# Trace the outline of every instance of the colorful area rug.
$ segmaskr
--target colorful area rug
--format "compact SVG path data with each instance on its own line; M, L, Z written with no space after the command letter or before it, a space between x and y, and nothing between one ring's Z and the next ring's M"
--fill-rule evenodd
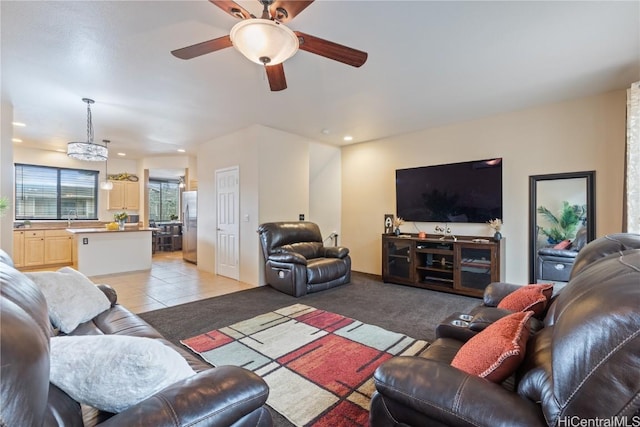
M369 402L374 390L372 375L379 364L397 355L418 355L429 345L426 341L418 340L349 318L302 304L296 304L243 321L221 329L215 330L181 341L181 343L200 355L213 366L230 365L242 366L262 376L271 390L267 404L297 426L368 426Z

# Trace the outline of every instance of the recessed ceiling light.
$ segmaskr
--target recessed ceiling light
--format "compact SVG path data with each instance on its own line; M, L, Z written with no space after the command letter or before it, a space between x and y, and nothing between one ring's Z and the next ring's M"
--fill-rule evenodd
M120 152L118 152L117 155L120 156L126 156L126 153Z
M16 138L12 138L12 142L19 143L23 142L22 139Z
M352 141L353 139L353 137L349 135L347 135L343 137L343 140L346 141Z
M177 149L178 152L183 153L187 151L184 149Z
M11 123L15 126L21 127L25 127L26 125L25 123L17 122L13 122Z

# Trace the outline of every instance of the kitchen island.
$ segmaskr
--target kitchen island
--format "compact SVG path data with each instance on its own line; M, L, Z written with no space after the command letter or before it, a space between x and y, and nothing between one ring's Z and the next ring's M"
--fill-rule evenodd
M93 276L150 269L152 264L152 234L155 229L151 228L135 228L111 231L104 228L70 228L66 230L74 235L73 265L77 270L88 276Z

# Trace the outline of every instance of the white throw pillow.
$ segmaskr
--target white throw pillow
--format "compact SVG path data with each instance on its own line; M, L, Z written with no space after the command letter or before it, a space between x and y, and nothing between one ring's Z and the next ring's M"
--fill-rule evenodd
M89 279L85 275L70 267L64 267L55 272L42 272L24 273L37 284L43 293L48 306L49 316L53 325L65 333L69 333L76 329L78 325L91 319L110 308L110 301L102 291Z
M51 355L50 381L68 394L76 401L108 412L117 413L144 400L170 385L195 374L184 358L175 350L155 339L140 337L117 335L97 335L95 336L60 336L51 338Z

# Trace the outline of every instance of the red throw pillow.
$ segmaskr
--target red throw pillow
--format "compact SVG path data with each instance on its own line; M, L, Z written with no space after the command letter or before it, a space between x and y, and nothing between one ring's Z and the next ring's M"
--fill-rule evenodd
M533 311L536 316L542 315L553 292L553 284L529 284L531 285L524 286L504 297L497 306L499 308L506 309L512 311Z
M500 383L510 376L517 368L524 358L529 332L527 322L534 312L529 311L513 313L500 319L483 330L464 344L459 350L451 363L452 366L470 374L479 376L495 383Z
M571 240L564 240L560 242L553 246L553 249L567 249L571 244L572 243Z

